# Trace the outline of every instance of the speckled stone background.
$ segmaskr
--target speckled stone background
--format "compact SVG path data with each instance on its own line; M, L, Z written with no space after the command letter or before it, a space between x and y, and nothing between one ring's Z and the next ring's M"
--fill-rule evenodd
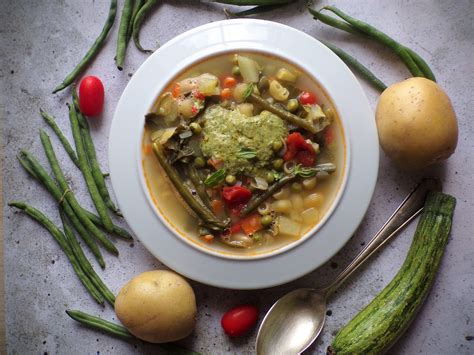
M474 251L473 233L474 197L474 127L473 123L474 60L474 2L467 0L450 1L412 0L377 1L373 0L340 0L332 2L356 17L367 20L419 52L431 65L440 83L450 95L459 119L460 134L457 152L446 164L415 174L400 172L381 154L379 179L371 205L363 222L351 240L330 262L305 277L280 287L250 292L219 289L192 282L199 304L198 320L195 332L181 344L207 354L251 354L254 349L255 332L244 338L230 341L221 331L220 318L225 310L240 303L255 303L264 313L277 298L295 288L322 285L334 277L357 253L422 176L437 176L443 180L445 191L457 197L458 201L451 237L432 291L413 324L391 352L395 354L472 354L474 350ZM27 176L14 157L21 147L31 150L46 164L37 131L45 127L38 113L40 106L57 117L60 126L70 135L65 103L69 100L69 90L54 95L50 93L84 54L101 29L109 4L109 0L53 1L3 0L0 5L1 83L2 146L5 160L3 170L5 202L14 199L25 200L44 211L59 223L55 204L45 191ZM126 342L82 327L68 318L64 311L69 308L80 309L114 321L115 315L110 307L100 308L83 289L64 255L48 233L24 215L16 213L4 205L6 292L6 310L7 350L9 354L93 354L162 353L158 347L137 342ZM330 315L322 335L307 354L323 354L338 328L342 326L376 295L392 278L405 258L415 228L414 223L341 288L329 303ZM295 5L260 17L290 25L313 36L332 41L352 53L389 84L408 77L408 72L394 55L379 45L326 27L313 21L305 10L305 0ZM119 73L113 62L118 24L118 18L103 50L86 72L102 77L106 87L106 104L103 117L93 122L92 129L101 163L107 169L107 141L115 105L133 73L146 58L131 45L127 53L125 69ZM164 1L142 27L142 43L147 47L154 47L189 29L210 22L224 19L221 5L189 1ZM99 273L115 293L132 276L146 270L164 267L147 252L138 241L131 245L117 239L120 257L116 258L105 253L107 270ZM53 140L72 187L83 204L92 206L81 176L53 136ZM378 93L363 82L371 104L375 108ZM326 5L328 1L318 1L315 7Z

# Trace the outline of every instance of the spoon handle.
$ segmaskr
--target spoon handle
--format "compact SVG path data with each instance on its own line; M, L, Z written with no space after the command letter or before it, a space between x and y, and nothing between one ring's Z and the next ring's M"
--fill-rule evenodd
M421 212L428 192L434 190L440 191L442 187L441 182L436 179L423 179L405 199L382 227L368 243L365 247L354 259L337 277L325 290L327 297L331 294L361 265L374 253L393 237Z

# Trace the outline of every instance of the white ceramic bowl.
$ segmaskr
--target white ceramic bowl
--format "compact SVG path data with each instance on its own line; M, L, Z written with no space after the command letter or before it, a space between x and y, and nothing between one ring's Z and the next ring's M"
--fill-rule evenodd
M150 56L134 75L125 90L117 106L110 135L109 152L111 179L120 208L134 233L151 253L169 267L190 278L214 286L239 289L253 289L274 286L293 280L313 270L328 260L348 241L362 219L368 207L376 181L378 168L378 141L374 118L368 102L357 80L341 60L317 40L297 30L277 23L258 20L239 19L216 22L193 29L173 39ZM315 78L330 98L338 111L346 141L346 163L342 186L325 219L317 225L317 236L304 238L272 253L257 257L233 257L207 251L179 236L159 215L149 200L149 193L145 187L141 159L141 142L145 115L168 82L179 72L204 58L229 51L258 51L271 54L286 59L304 69Z

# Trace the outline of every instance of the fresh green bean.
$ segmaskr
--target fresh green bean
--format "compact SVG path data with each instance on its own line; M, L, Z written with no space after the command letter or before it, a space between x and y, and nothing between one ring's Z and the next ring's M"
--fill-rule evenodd
M420 77L424 77L423 73L406 49L405 47L381 31L370 25L369 24L354 18L346 14L337 8L333 6L326 6L322 8L332 12L347 22L352 26L358 30L363 32L375 39L384 44L393 50L400 58L405 64L413 76Z
M429 66L423 58L414 51L411 49L407 47L405 47L405 48L418 66L422 71L424 75L426 78L436 82L436 79L434 74Z
M247 99L252 102L261 106L266 110L271 112L292 124L296 126L304 129L312 133L317 133L316 127L309 121L301 118L293 114L270 103L264 99L260 96L252 92Z
M122 11L119 28L117 40L117 45L115 61L119 70L122 70L128 41L127 41L129 26L132 17L133 5L133 0L125 0Z
M18 161L27 172L30 176L38 180L39 180L39 178L35 171L34 171L32 167L21 155L22 154L18 154L17 157Z
M338 19L332 16L327 15L321 12L322 11L317 11L309 7L308 6L308 11L312 14L314 19L317 20L321 21L321 22L330 26L347 32L353 34L357 34L366 35L365 33L360 31L356 29L348 23L344 21Z
M87 120L82 112L81 112L79 103L79 99L77 93L76 87L74 84L74 87L72 91L72 98L73 104L75 108L77 117L81 127L86 127L90 134L90 129ZM109 173L105 172L102 171L102 175L104 178L109 176ZM95 152L95 146L94 149L93 153L96 160L97 160Z
M118 209L113 203L108 190L104 177L97 159L95 146L94 145L87 120L80 110L76 89L72 89L73 104L76 111L76 116L79 123L82 139L90 168L91 173L100 195L108 208L121 217L121 214Z
M91 281L84 272L67 241L65 236L53 222L40 211L22 202L13 201L8 203L9 206L18 208L45 227L54 238L66 255L70 262L76 274L84 286L98 303L102 305L104 304L104 300L99 292Z
M66 313L74 320L78 322L91 328L103 331L113 336L117 336L126 339L136 339L125 327L119 324L108 321L96 316L91 315L78 310L66 310ZM173 343L156 344L163 349L169 354L180 355L201 355L201 354L185 348Z
M22 150L17 157L20 162L27 172L32 173L31 175L36 178L46 188L59 204L60 208L62 208L71 222L93 254L96 258L100 266L104 269L105 263L101 253L96 242L89 234L85 228L81 223L69 204L64 198L63 195L64 195L54 181L48 174L36 158L26 151Z
M92 175L98 189L99 193L103 200L106 206L113 212L122 217L122 215L111 199L104 177L97 160L94 143L93 144L92 138L88 129L81 128L81 132L84 144L84 147L87 155L91 170ZM82 115L78 115L79 118Z
M367 36L373 39L383 43L379 38L368 32L364 32L353 26L348 22L339 20L331 16L326 15L320 12L310 8L308 8L309 12L313 15L314 19L319 20L324 23L333 27L340 29L349 33L362 35ZM413 60L421 71L423 72L423 76L431 80L436 81L436 79L431 69L421 56L420 56L414 51L407 47L403 46ZM403 45L397 43L401 46Z
M133 29L133 24L137 14L138 14L138 12L143 5L145 1L143 0L135 0L133 6L132 14L131 19L129 23L129 27L127 33L127 43L128 43L132 35Z
M202 180L196 168L193 164L186 164L185 167L186 173L188 177L193 185L199 197L207 208L211 209L211 206L208 194L207 193Z
M133 339L134 337L126 328L118 324L107 321L99 317L90 315L86 313L76 310L66 310L66 312L71 318L80 323L95 329L100 330L112 335L117 336L128 339Z
M287 184L293 181L297 178L297 174L290 174L286 175L276 182L268 187L266 191L259 195L254 195L247 204L241 211L240 216L244 217L254 211L258 206L264 202L280 189Z
M266 5L256 6L252 8L245 10L234 12L224 9L224 12L228 18L238 18L256 15L258 15L275 9L284 7L290 4L291 3L281 3L283 4Z
M77 93L77 89L76 85L73 85L72 94L72 102L77 113L75 114L84 116L81 111L79 102L79 98Z
M334 45L324 41L319 40L324 44L347 64L355 70L370 82L374 86L382 92L388 87L371 72L368 68L363 65L353 57L341 49Z
M120 237L124 239L130 240L134 240L131 234L126 230L114 224L113 227L113 233ZM103 223L99 216L98 216L91 212L87 210L83 209L83 211L86 215L95 225L103 227Z
M104 223L104 228L111 233L113 226L110 216L108 215L107 208L100 194L92 174L85 149L80 127L74 105L69 105L69 116L71 124L72 132L74 139L80 167L91 196L91 197L99 215Z
M118 251L114 244L109 240L107 238L104 233L97 228L87 217L82 211L82 209L70 188L63 173L56 156L49 137L43 130L40 130L40 137L47 157L60 188L64 191L64 197L67 201L80 221L89 232L93 234L106 249L116 255L118 255Z
M64 213L60 210L60 214L63 225L64 234L68 243L77 259L80 265L84 272L94 285L97 289L112 307L114 306L115 298L114 294L112 293L97 274L93 268L89 261L85 255L72 230L70 226Z
M111 0L108 16L101 33L100 34L86 54L69 75L67 75L63 82L59 86L54 89L53 94L57 92L62 90L70 85L80 74L93 58L97 55L105 40L115 20L116 13L117 7L117 0Z
M232 5L243 6L266 6L271 5L286 4L291 3L297 1L295 0L210 0L213 2Z
M145 49L141 46L139 38L140 27L141 27L143 21L148 13L158 2L158 0L146 0L146 1L140 9L136 15L135 19L134 19L132 35L135 44L137 48L141 51L146 53L153 52L152 50Z
M160 164L175 187L183 199L196 214L204 223L208 227L213 230L220 231L224 230L227 227L228 223L221 221L207 208L198 201L194 197L185 185L177 172L168 161L163 151L163 147L157 142L153 142L153 149Z
M32 167L26 159L19 154L17 158L25 170L34 178L41 182L38 176L35 172ZM114 224L113 227L113 233L122 238L128 240L133 240L132 235L128 231L121 227ZM89 211L83 208L82 209L85 215L97 226L103 226L102 219L101 221L100 217ZM59 195L60 193L58 189Z
M55 133L65 149L65 150L71 159L78 168L79 166L78 159L76 154L74 150L69 142L62 132L58 125L57 124L55 119L47 113L41 109L40 108L40 113L44 120L52 129Z

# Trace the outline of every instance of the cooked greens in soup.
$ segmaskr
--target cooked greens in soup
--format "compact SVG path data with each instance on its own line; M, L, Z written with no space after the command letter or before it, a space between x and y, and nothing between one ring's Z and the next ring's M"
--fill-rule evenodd
M342 130L335 111L326 95L309 76L300 69L278 58L255 53L232 53L209 58L179 74L160 95L147 115L143 143L143 164L146 180L152 199L164 218L182 235L194 242L219 251L245 254L273 250L300 238L318 223L330 207L341 183L344 167L344 143Z

